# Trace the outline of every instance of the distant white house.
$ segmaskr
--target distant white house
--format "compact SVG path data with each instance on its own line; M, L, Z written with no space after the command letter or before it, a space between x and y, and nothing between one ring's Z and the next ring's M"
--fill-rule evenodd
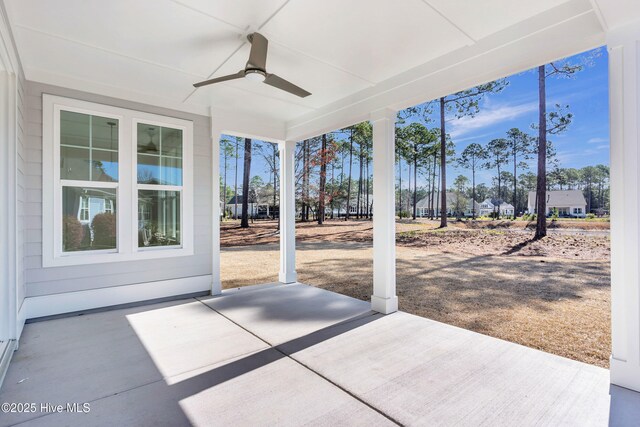
M458 207L462 207L462 211L460 212L460 216L468 217L472 217L474 208L473 204L475 204L475 215L479 216L480 205L474 201L472 205L472 201L464 197L459 200L457 194L453 192L446 192L447 208L447 216L456 216ZM426 217L431 215L431 209L429 208L430 202L430 198L427 196L416 203L416 215L419 217ZM439 195L434 200L433 205L434 203L435 216L440 216L440 210Z
M249 197L248 210L248 215L252 218L269 218L273 216L274 212L274 206L268 203L259 203L253 195ZM236 202L236 196L232 197L227 203L226 208L228 215L233 218L240 218L242 215L242 194L237 197L237 205ZM278 217L279 207L275 205L275 216Z
M373 194L360 194L360 215L365 217L373 212L372 208L373 204ZM346 200L339 203L335 202L333 209L333 215L336 217L344 217L346 213ZM349 216L357 216L358 212L357 193L353 194L349 205ZM327 203L326 208L327 209L326 214L331 215L331 207L329 203Z
M513 216L515 209L513 205L497 199L492 199L488 198L479 204L479 216L489 216L499 212L499 216Z
M582 218L586 216L586 207L587 203L581 190L555 190L546 192L547 202L547 210L544 215L549 215L556 209L559 216L570 217L577 217ZM528 194L528 212L532 213L536 213L536 204L537 200L535 191L530 191Z

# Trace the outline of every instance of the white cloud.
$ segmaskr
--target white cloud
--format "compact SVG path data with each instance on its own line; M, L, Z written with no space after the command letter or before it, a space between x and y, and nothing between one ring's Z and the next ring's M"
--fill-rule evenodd
M600 145L596 146L596 149L601 150L608 149L610 148L608 144L602 144L604 145Z
M600 143L609 142L608 138L600 138L596 137L588 140L587 143L590 144Z
M466 116L452 121L450 135L454 139L466 134L491 126L497 123L510 121L523 115L536 111L538 107L536 102L515 105L492 105L487 102L475 117Z
M486 137L492 135L492 133L486 133L479 135L475 134L467 137L461 138L456 138L454 142L457 144L464 142L470 141Z

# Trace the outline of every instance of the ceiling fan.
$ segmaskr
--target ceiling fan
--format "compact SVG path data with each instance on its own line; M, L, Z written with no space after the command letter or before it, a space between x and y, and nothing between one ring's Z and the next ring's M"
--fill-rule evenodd
M261 34L255 32L247 36L251 44L251 48L249 58L244 69L234 74L211 79L194 84L193 86L197 88L208 85L225 81L243 78L254 81L263 82L269 85L303 98L312 94L311 93L274 74L267 73L266 68L266 62L268 46L268 40Z

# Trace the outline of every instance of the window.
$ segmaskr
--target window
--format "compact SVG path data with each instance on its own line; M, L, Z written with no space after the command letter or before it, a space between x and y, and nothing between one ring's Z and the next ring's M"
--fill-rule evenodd
M180 213L182 186L182 172L183 134L182 130L142 122L138 122L137 127L137 193L138 217L138 248L161 246L177 246L181 245L180 228Z
M54 215L43 215L43 267L187 255L192 254L192 123L188 121L54 96L43 95L43 211Z
M62 252L115 250L117 246L116 230L117 226L115 211L107 212L106 206L115 200L118 186L118 133L119 119L114 117L105 117L84 113L61 110L59 114L59 130L60 185L62 192Z
M82 222L87 222L89 219L89 198L87 197L80 196L80 211L78 217L78 219Z

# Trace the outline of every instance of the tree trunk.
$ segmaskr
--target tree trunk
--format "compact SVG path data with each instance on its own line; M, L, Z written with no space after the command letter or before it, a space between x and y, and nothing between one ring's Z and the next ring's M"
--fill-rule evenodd
M435 204L434 215L441 215L440 208L440 189L439 191L441 184L441 174L440 176L441 171L439 171L437 177L438 182L437 183L436 189Z
M344 160L345 158L342 147L341 148L340 152L341 158L340 179L339 189L340 195L343 188L344 174ZM341 203L339 203L338 206L338 218L340 217L341 209ZM336 194L338 194L337 191Z
M365 204L366 218L369 219L370 217L369 202L369 198L370 194L369 189L370 184L369 177L369 159L367 155L365 171L366 180L365 191L366 189L365 198Z
M415 220L417 215L417 183L417 178L418 158L417 154L418 153L414 154L414 182L413 203L413 220Z
M302 149L302 161L303 159L302 179L301 216L301 221L304 222L308 221L307 214L307 206L306 193L308 177L307 174L308 163L307 154L307 148L308 140L303 140Z
M543 65L538 67L539 101L539 125L538 148L537 187L536 185L537 207L537 218L535 238L538 239L546 236L547 232L546 219L546 153L547 149L546 96L545 66Z
M334 220L334 211L333 198L334 200L333 194L335 191L334 172L335 174L335 161L332 161L331 168L331 181L330 179L331 185L331 190L332 194L330 198L330 207L331 213L330 218Z
M429 215L431 220L433 220L435 215L435 204L436 182L437 159L437 153L434 153L434 158L432 174L432 183L430 195L430 205L429 209L430 211Z
M476 217L475 204L476 195L475 188L475 166L472 166L472 218L474 221ZM475 157L473 161L475 165Z
M238 152L239 142L236 138L235 165L235 178L234 199L234 213L233 215L234 219L237 219L238 197L238 164L239 154Z
M361 201L362 189L363 167L363 162L362 147L360 144L359 151L359 179L358 183L357 204L356 202L357 210L357 218L360 219L361 215Z
M312 213L312 206L310 203L310 189L311 181L310 183L311 178L310 173L311 175L311 167L310 163L311 159L311 141L307 139L306 152L306 159L307 164L306 171L306 178L305 197L306 203L305 207L306 211L305 216L305 221L310 221L310 212L315 216L314 210Z
M440 176L441 192L440 197L441 201L440 214L440 227L442 228L447 227L447 217L446 194L446 145L445 122L445 98L441 96L440 101L441 136L440 137L441 142L440 153L441 171Z
M276 218L275 210L277 201L277 172L276 168L277 160L277 147L275 144L273 147L273 202L272 219L275 220ZM278 223L278 228L279 226L279 221Z
M499 203L496 216L498 220L499 218L500 220L500 204L502 203L501 194L501 173L499 165L499 162L498 165L497 169L498 173L498 203Z
M399 218L401 216L402 206L402 159L403 158L399 157L399 185L398 204L397 202L398 210L398 214Z
M351 128L350 141L349 167L348 185L347 194L347 201L346 206L345 221L349 220L350 212L350 205L351 201L350 199L351 195L352 177L353 150L353 128Z
M406 208L407 217L408 219L409 214L411 211L411 206L410 208L411 200L411 177L412 165L409 161L408 164L409 168L408 173L408 183L407 204L407 210Z
M242 228L249 228L248 215L249 191L250 173L252 144L252 140L249 138L245 138L244 157L243 184L242 214L241 225Z
M319 193L318 224L322 225L324 221L325 211L325 197L326 179L327 147L327 143L326 134L322 134L321 157L320 172Z
M514 150L513 154L514 166L514 173L513 192L513 196L514 204L513 202L514 210L514 214L513 216L515 220L518 211L517 186L517 152L515 146L515 141L514 143Z
M223 196L223 208L222 213L224 219L226 216L227 194L227 168L228 164L227 151L225 148L224 159L224 175Z

